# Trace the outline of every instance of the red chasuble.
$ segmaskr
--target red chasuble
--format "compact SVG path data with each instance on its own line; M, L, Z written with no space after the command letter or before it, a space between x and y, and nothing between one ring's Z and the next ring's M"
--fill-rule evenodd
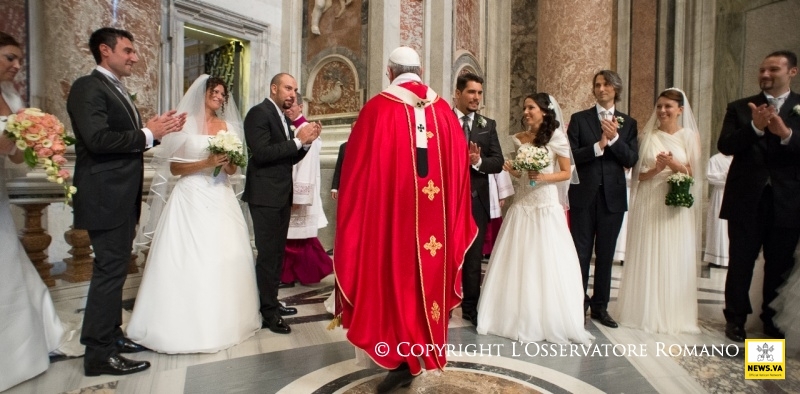
M335 274L342 301L342 322L350 342L367 352L376 363L388 370L407 362L415 375L421 372L420 358L426 369L442 369L445 365L449 312L461 303L461 268L466 251L478 233L472 217L467 141L450 106L426 86L417 82L409 82L396 87L391 87L369 100L362 109L348 141L339 191L334 264ZM427 141L428 174L422 178L417 173L416 127L414 106L407 104L410 96L424 110ZM399 90L406 95L394 95Z

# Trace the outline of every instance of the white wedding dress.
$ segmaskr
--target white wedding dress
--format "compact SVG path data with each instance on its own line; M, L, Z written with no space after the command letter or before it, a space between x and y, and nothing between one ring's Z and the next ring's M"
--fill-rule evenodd
M202 172L181 176L170 196L158 222L131 318L127 328L127 336L135 342L162 353L211 353L234 346L255 334L261 327L254 261L247 225L226 173L222 170L217 177L212 177L213 167ZM174 155L183 160L199 161L208 158L208 135L189 135L181 149Z
M594 338L584 327L583 301L584 297L579 261L567 224L564 208L559 201L556 185L551 183L540 183L532 188L524 175L514 200L503 221L489 264L478 306L478 322L477 333L482 334L492 334L526 342L544 340L556 343L590 343ZM547 146L550 152L551 163L542 173L553 173L556 156L569 157L569 145L566 135L557 129ZM515 146L520 147L520 141L514 137Z
M47 370L49 363L48 353L58 350L65 336L65 329L57 315L49 292L24 250L18 238L11 212L9 198L5 184L6 168L5 170L6 156L0 154L0 392L10 388ZM0 130L5 130L5 120L0 122Z
M629 228L625 259L617 304L618 318L620 324L653 333L700 333L697 323L698 312L696 281L696 251L697 235L693 208L665 206L665 199L670 187L666 179L674 173L668 167L649 180L639 181L633 196L633 204L629 212ZM671 135L661 131L655 133L649 148L643 143L640 149L641 173L645 173L655 166L655 158L659 152L670 151L677 162L688 163L690 145L695 144L694 133L685 129L681 129ZM701 204L700 197L695 195L695 204ZM694 172L703 170L695 167Z
M61 322L57 315L49 292L24 250L17 236L10 209L9 200L5 185L5 156L0 155L0 252L0 330L0 392L47 370L49 363L48 353L56 350L61 344L65 331Z

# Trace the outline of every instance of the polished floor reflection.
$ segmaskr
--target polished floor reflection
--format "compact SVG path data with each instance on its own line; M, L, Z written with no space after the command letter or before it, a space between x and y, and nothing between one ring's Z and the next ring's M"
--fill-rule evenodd
M460 318L460 309L451 318L449 368L444 372L423 373L410 386L397 392L408 393L705 393L800 393L800 360L787 359L787 379L779 381L744 380L743 352L723 336L722 301L725 269L704 269L698 281L699 312L702 333L698 335L659 335L626 328L609 329L587 320L587 329L598 339L589 347L554 346L546 343L521 344L499 337L477 335L475 328ZM82 358L55 358L47 372L6 392L11 393L327 393L372 393L386 372L379 369L364 368L356 364L353 347L347 342L343 329L326 330L331 317L321 304L333 287L330 276L317 286L298 286L281 290L280 297L288 305L297 307L300 313L286 320L292 325L292 335L278 335L264 329L242 344L216 354L168 355L147 352L135 354L131 358L150 361L153 366L149 371L124 377L83 377ZM80 313L80 300L57 302L59 313L70 319ZM622 268L615 265L612 298L616 293ZM708 349L727 349L724 355L702 353L703 345Z

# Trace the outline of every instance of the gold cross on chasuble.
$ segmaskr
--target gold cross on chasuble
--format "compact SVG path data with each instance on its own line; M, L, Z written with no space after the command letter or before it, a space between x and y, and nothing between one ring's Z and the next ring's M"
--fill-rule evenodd
M424 249L428 250L430 253L432 257L436 256L437 250L441 249L443 247L442 243L436 241L436 240L435 236L431 236L429 242L425 244L424 245Z
M431 179L430 181L429 179L427 186L422 189L422 192L428 196L429 200L433 201L436 194L440 192L440 188L436 187Z

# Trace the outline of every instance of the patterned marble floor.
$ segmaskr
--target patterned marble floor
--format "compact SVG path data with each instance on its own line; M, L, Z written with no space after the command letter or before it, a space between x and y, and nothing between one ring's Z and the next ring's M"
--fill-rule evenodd
M498 337L477 335L474 327L462 320L458 309L451 320L449 342L464 349L448 357L449 367L445 372L424 373L400 393L781 393L800 393L800 360L787 360L787 379L782 381L744 380L743 353L735 346L727 347L733 355L714 356L672 355L656 351L676 344L683 349L702 345L724 347L732 344L723 335L722 301L725 270L712 268L699 272L698 293L702 333L697 335L659 335L626 328L609 329L587 320L587 329L597 338L586 356L578 352L561 356L543 355L544 343L522 344ZM346 340L343 329L326 330L331 316L325 312L322 302L333 288L330 276L317 286L299 286L280 290L280 297L288 305L298 307L299 314L286 320L294 329L291 335L279 335L263 330L238 346L215 354L167 355L147 352L132 355L132 359L149 360L153 366L148 371L124 377L103 376L86 378L82 372L82 358L55 358L46 373L10 389L7 393L317 393L371 393L386 371L357 365L353 348ZM80 313L80 298L57 302L57 308L66 320L74 320ZM614 303L622 267L614 266L612 303ZM465 345L469 345L484 351L468 351Z

